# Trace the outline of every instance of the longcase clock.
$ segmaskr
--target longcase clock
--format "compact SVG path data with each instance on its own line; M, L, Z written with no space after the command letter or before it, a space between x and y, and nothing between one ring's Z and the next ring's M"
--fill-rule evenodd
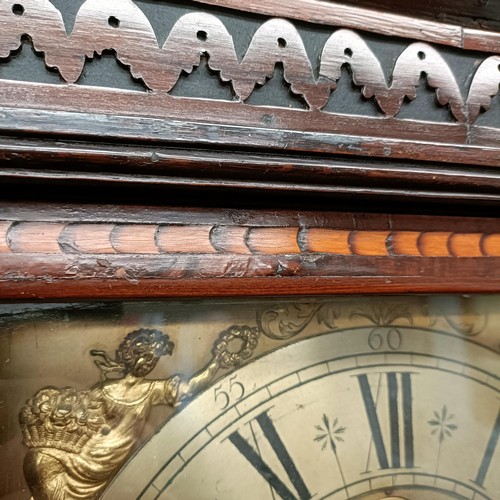
M489 2L442 1L438 7L411 5L404 1L338 3L325 0L254 1L50 0L0 0L0 449L0 498L28 500L105 499L165 499L500 500L500 307L500 96L500 16Z

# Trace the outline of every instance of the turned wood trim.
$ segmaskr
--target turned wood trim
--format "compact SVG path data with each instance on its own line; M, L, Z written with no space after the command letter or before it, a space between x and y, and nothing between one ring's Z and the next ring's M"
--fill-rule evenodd
M50 299L73 298L165 297L243 295L362 293L441 292L491 292L500 290L500 219L411 216L317 212L220 210L172 209L129 207L106 208L102 207L41 206L29 205L0 206L0 298L5 299L41 298Z
M500 257L500 224L496 233L462 232L451 224L449 231L350 230L315 227L269 227L209 224L159 224L89 223L13 222L0 220L0 254L81 254L124 254L133 255L156 254L218 254L303 255L326 254L359 256L398 257Z

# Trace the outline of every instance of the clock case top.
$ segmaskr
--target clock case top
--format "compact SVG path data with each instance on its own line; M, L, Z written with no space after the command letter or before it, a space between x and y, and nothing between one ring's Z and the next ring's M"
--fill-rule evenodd
M404 15L403 2L375 10L369 2L346 5L324 1L264 2L111 0L104 7L93 0L28 0L21 2L5 1L0 7L0 84L1 88L0 177L5 188L0 209L0 296L6 300L49 299L231 295L497 291L500 225L496 216L500 198L499 32L500 19L486 6L470 13L456 0L443 1L441 16L415 8Z

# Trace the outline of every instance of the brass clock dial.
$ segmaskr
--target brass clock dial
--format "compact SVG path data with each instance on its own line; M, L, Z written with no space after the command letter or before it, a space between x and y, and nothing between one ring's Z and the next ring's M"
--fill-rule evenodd
M0 498L63 499L117 499L220 500L229 499L440 500L444 499L500 500L500 377L499 296L447 296L355 297L139 302L80 304L0 305L0 392Z
M341 330L302 340L264 355L221 379L168 421L122 470L109 487L103 498L182 499L307 499L312 498L380 500L389 498L416 499L500 499L500 369L497 352L446 332L410 327L378 329L374 340L374 328L359 327Z

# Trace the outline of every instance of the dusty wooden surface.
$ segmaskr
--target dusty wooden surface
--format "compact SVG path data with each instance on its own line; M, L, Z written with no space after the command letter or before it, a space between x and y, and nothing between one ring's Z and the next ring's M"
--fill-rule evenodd
M472 22L462 25L432 16L410 17L397 9L375 10L369 0L357 6L317 0L279 2L215 0L197 1L158 38L158 27L133 0L85 1L71 25L50 0L24 0L15 6L5 1L0 6L0 53L3 70L34 46L33 59L51 69L58 83L19 77L0 79L0 176L7 200L0 205L0 295L4 300L296 294L434 292L487 292L500 290L500 220L497 216L500 194L499 33ZM179 92L179 84L201 67L231 89L229 97L202 97ZM116 57L128 79L126 87L85 84L89 61ZM414 200L413 212L438 212L437 204L460 216L386 215L400 211ZM280 102L271 91L269 101L254 96L273 80L287 97ZM352 108L329 108L332 98L345 99L354 92L358 100ZM248 21L245 45L237 38L238 28ZM460 217L481 209L485 217ZM307 206L320 206L321 210L307 211Z
M245 22L245 11L284 18L261 17L243 52L236 42L237 29L228 29L219 15L198 11L195 3L190 11L176 20L160 44L151 21L132 0L84 1L70 29L65 26L62 15L49 0L27 0L16 7L7 2L0 4L0 56L8 59L27 49L22 37L27 34L46 65L63 77L59 85L20 78L0 80L1 131L6 134L30 135L47 134L94 141L98 140L199 144L354 155L387 158L440 161L488 166L500 166L500 115L492 100L498 93L500 79L498 47L500 34L484 31L319 0L280 2L209 0L200 3L226 7ZM87 62L110 50L144 91L81 84ZM230 90L229 100L172 95L180 80L203 64ZM358 107L347 114L328 109L331 98L345 91L340 88L344 70L360 93ZM282 68L284 82L278 82L290 96L288 107L275 100L260 106L252 98L275 77L277 64ZM436 100L423 115L407 120L403 112L411 101L422 103L423 81ZM311 45L303 28L296 27L289 19L307 21L310 26L334 26ZM402 37L390 62L362 31L373 31L386 36L376 42L384 43L391 54L394 37ZM484 51L472 56L464 49L451 56L432 43ZM470 76L464 79L457 61L462 56L466 65L475 57ZM432 114L441 111L444 121L436 121Z
M20 205L4 206L0 209L0 294L3 299L40 298L92 298L183 296L190 294L208 295L356 293L394 292L401 292L412 284L416 291L491 291L497 289L500 276L500 221L496 219L373 215L327 212L206 210L186 209L171 210L134 207L90 207Z
M467 18L467 13L477 18L480 13L479 2L474 2L475 8L470 6L471 2L448 0L448 4L455 2L455 6L444 6L442 0L439 6L427 4L415 5L405 0L393 1L395 0L371 1L362 0L346 3L322 0L290 0L286 2L275 0L252 0L244 2L237 0L194 0L200 3L221 6L243 11L304 20L312 23L332 25L364 30L387 35L424 40L431 42L465 48L471 34L469 29L444 22L444 11L449 10ZM489 38L484 44L484 50L499 52L498 45L500 33L491 33ZM486 15L491 19L493 28L500 26L500 14L491 1Z

